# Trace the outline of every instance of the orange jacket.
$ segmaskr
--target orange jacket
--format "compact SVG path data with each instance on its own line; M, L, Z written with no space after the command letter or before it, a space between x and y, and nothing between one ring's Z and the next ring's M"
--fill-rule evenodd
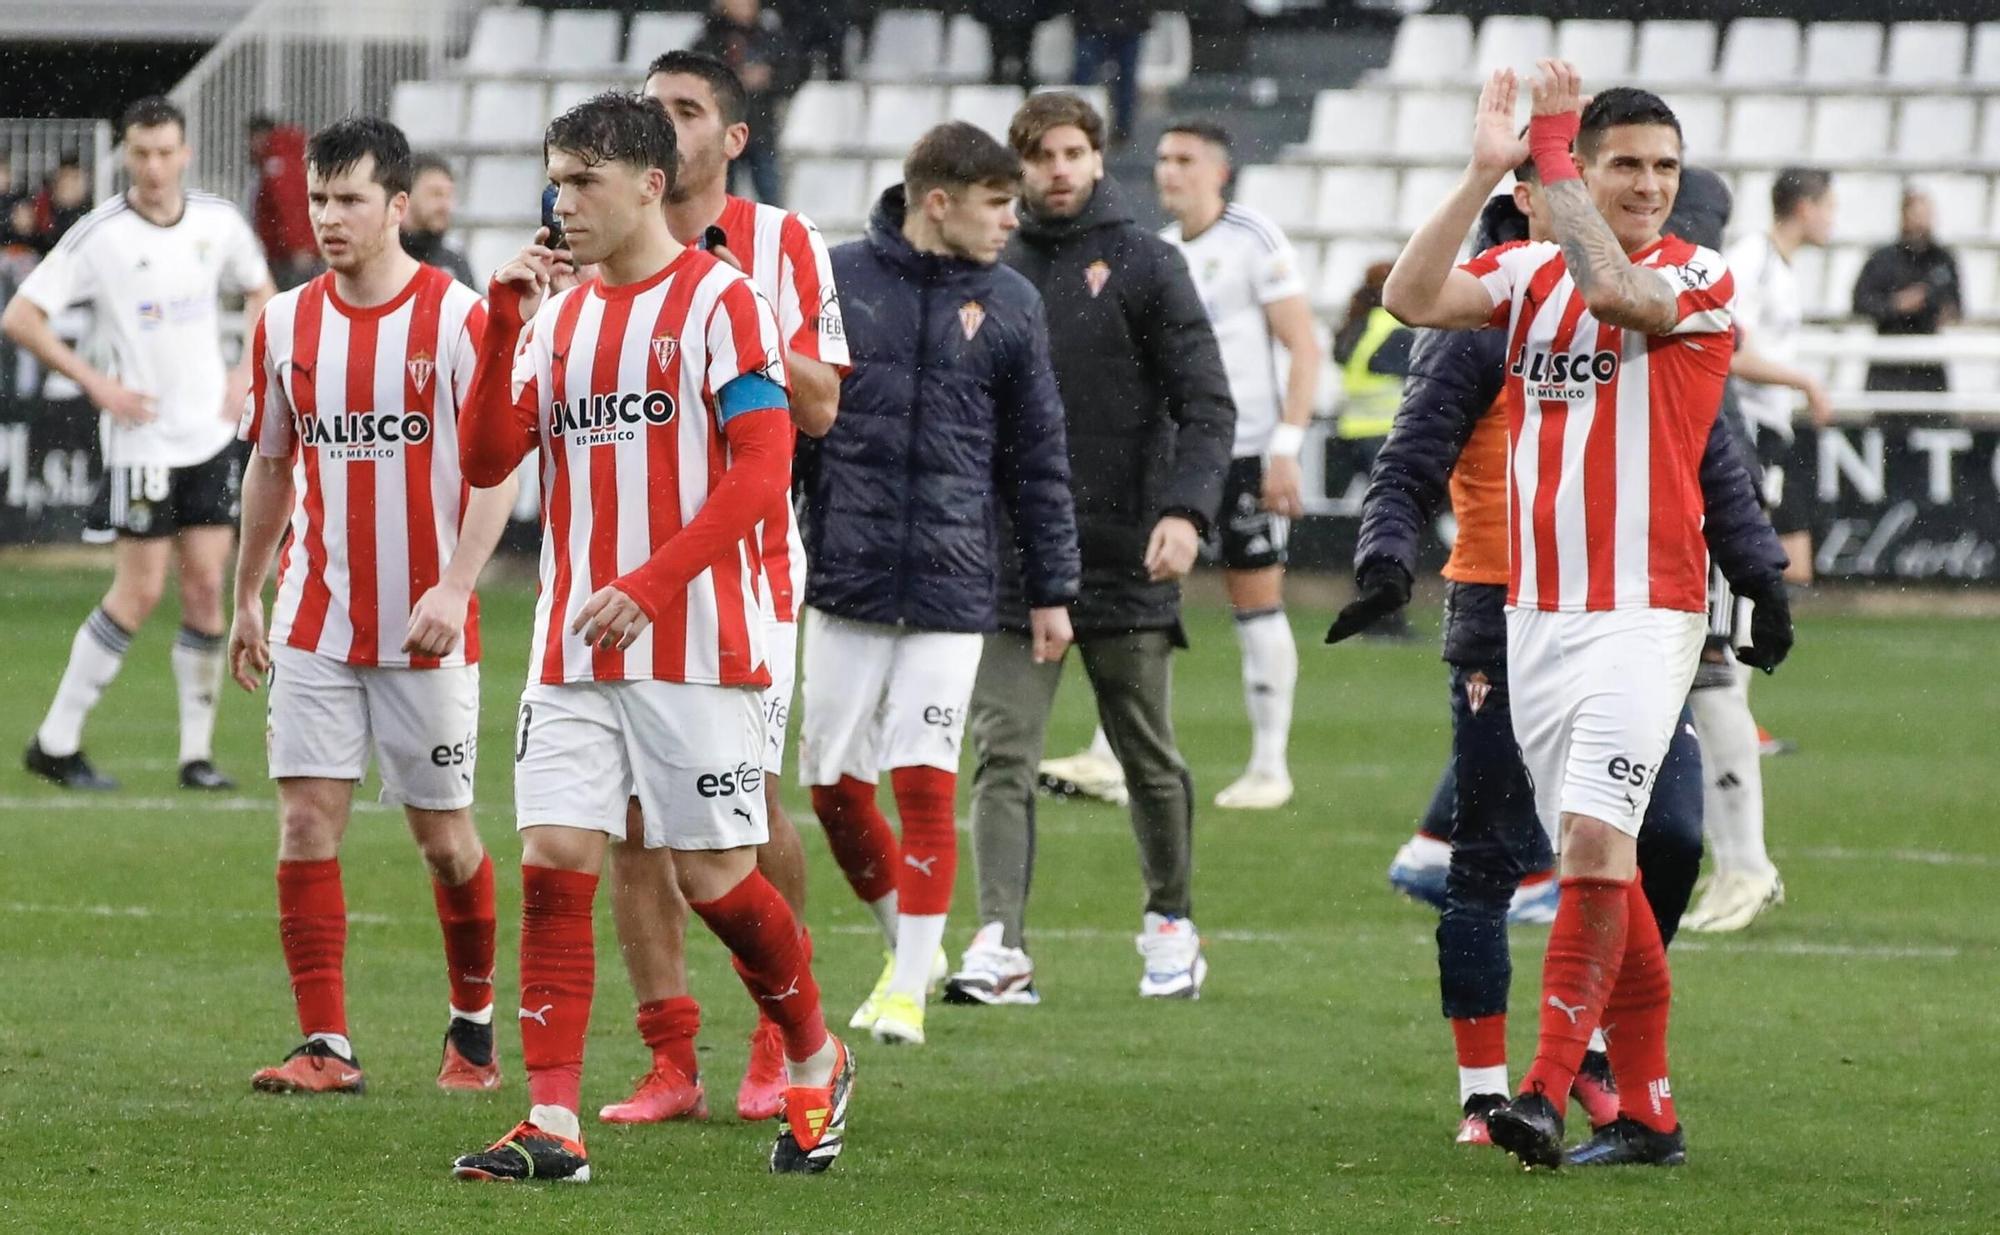
M1449 476L1449 497L1458 528L1449 559L1441 572L1446 578L1461 583L1506 585L1509 580L1509 549L1507 525L1507 433L1510 397L1504 390L1476 424Z

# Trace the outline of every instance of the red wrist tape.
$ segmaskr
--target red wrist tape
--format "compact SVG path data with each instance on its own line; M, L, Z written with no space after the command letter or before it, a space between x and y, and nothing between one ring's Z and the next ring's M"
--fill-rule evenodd
M1580 116L1574 112L1555 115L1536 115L1530 118L1527 144L1538 176L1545 186L1579 176L1571 150L1580 128Z

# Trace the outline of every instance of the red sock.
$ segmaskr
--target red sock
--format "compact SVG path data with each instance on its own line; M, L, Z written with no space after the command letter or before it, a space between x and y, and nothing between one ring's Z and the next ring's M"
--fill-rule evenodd
M1629 881L1564 877L1544 962L1537 1054L1520 1090L1523 1094L1539 1090L1560 1110L1566 1106L1574 1079L1617 976L1627 940Z
M737 971L763 1013L776 1023L784 1036L786 1057L804 1061L825 1045L827 1034L820 1008L819 991L809 965L801 932L787 904L762 873L754 870L720 899L689 904L732 953Z
M1507 1021L1506 1012L1475 1018L1451 1018L1450 1023L1455 1043L1458 1066L1462 1068L1485 1068L1505 1065L1507 1061L1506 1028Z
M655 1065L669 1064L691 1081L698 1078L695 1041L700 1025L699 1003L689 995L672 998L641 1003L637 1011L637 1024L640 1035L654 1057Z
M595 873L566 871L524 864L520 958L522 1058L529 1078L530 1103L579 1110L581 1072L595 977L593 904L599 878Z
M897 869L898 912L917 916L940 915L948 913L954 887L957 855L955 824L956 774L930 767L916 766L891 770L892 789L901 821L902 860Z
M280 940L291 979L300 1027L305 1034L326 1033L346 1035L343 970L347 920L339 861L332 859L320 861L279 861L277 870Z
M454 887L433 879L434 900L443 935L452 1008L466 1012L476 1012L493 1004L493 982L495 966L495 941L494 874L490 855L485 855L471 878Z
M1639 880L1633 880L1628 901L1630 921L1623 961L1604 1013L1604 1028L1610 1061L1619 1090L1621 1114L1661 1132L1671 1132L1678 1124L1668 1077L1667 1041L1671 994L1670 969L1655 918Z
M812 802L833 855L858 897L865 903L872 904L896 889L900 858L896 836L877 805L875 785L844 775L836 785L811 787Z

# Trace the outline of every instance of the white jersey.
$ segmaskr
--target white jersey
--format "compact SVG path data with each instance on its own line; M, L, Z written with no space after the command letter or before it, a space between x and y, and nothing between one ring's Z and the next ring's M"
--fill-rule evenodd
M1234 457L1262 456L1282 415L1283 386L1278 371L1276 342L1270 331L1266 309L1271 303L1307 294L1295 251L1281 229L1261 212L1231 203L1215 223L1191 239L1185 238L1178 222L1163 230L1162 237L1182 251L1209 317L1222 357L1237 413Z
M206 461L232 442L241 408L225 408L226 369L223 361L218 300L224 288L246 293L271 282L261 249L243 218L226 199L189 191L181 218L165 228L147 221L122 196L106 202L78 221L21 285L18 293L53 317L73 304L89 304L94 320L82 350L91 363L126 386L155 399L155 421L127 428L104 416L101 425L106 467L189 467Z
M1770 235L1761 233L1742 237L1726 251L1725 261L1737 280L1736 318L1752 351L1790 365L1796 363L1798 334L1803 320L1803 303L1791 262L1779 252ZM1743 413L1759 429L1774 431L1787 441L1793 437L1792 420L1797 398L1796 392L1787 387L1731 379Z

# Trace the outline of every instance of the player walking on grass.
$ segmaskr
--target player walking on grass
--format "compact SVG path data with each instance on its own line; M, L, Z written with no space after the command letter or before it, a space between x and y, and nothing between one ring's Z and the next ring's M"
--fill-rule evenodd
M674 126L657 101L639 95L600 94L556 118L546 129L545 156L568 246L566 258L533 244L493 277L490 325L463 424L462 459L474 486L501 485L529 452L540 453L544 515L541 588L516 740L515 798L524 856L520 1020L531 1107L528 1117L488 1149L459 1156L453 1171L462 1180L589 1180L579 1121L582 1063L596 971L592 910L611 840L673 848L678 891L732 952L740 977L781 1030L789 1084L771 1170L823 1172L840 1152L855 1069L846 1048L827 1032L798 919L757 865L757 848L769 840L760 785L766 738L762 693L768 687L755 528L783 495L793 441L781 340L769 305L740 271L673 238L664 211L679 165ZM600 274L550 297L551 278L571 275L568 258Z
M408 143L399 129L380 119L349 119L318 132L308 145L308 194L316 242L330 271L273 299L253 331L253 397L240 434L256 448L246 476L230 661L235 680L250 692L269 673L269 774L278 781L281 825L277 877L281 939L305 1042L281 1064L255 1073L253 1088L272 1093L361 1092L364 1076L348 1037L343 974L347 920L338 853L372 745L387 797L400 802L432 877L450 981L450 1017L437 1084L446 1089L487 1090L500 1083L492 1027L495 927L492 866L472 821L479 706L477 577L497 544L513 501L511 487L468 493L459 469L456 422L473 374L486 313L478 294L404 253L398 237L413 174ZM270 633L266 636L262 592L272 555L287 533Z
M705 248L712 227L726 242L710 251L747 274L772 305L785 348L794 425L810 436L823 437L834 421L848 348L825 243L811 222L797 213L727 195L728 168L749 138L747 97L737 76L721 61L702 53L675 51L654 60L645 82L645 92L663 105L675 125L680 164L665 206L670 229L681 243ZM609 1122L646 1123L706 1114L706 1099L695 1062L700 1006L689 993L683 947L687 910L675 884L671 849L627 844L612 850L613 903L622 953L637 1000L638 1029L654 1059L628 1100L603 1107L599 1117ZM803 590L806 563L788 488L758 529L766 656L772 680L764 695L766 741L761 780L771 839L758 850L758 866L782 894L803 928L806 873L804 850L779 793L796 669L797 599ZM736 1104L740 1118L760 1121L780 1114L786 1084L782 1036L777 1024L760 1010Z
M1538 812L1559 842L1561 886L1543 973L1540 1046L1518 1097L1487 1116L1492 1139L1533 1166L1562 1164L1563 1111L1592 1033L1606 1023L1622 1114L1569 1157L1580 1164L1684 1162L1685 1150L1667 1070L1670 975L1659 932L1636 874L1636 835L1694 674L1705 628L1707 569L1697 468L1729 372L1732 279L1718 254L1661 234L1678 186L1682 140L1674 113L1654 95L1620 87L1595 96L1583 115L1575 69L1563 61L1543 61L1532 88L1533 116L1525 144L1514 132L1515 76L1496 72L1481 94L1471 165L1455 191L1412 236L1384 288L1384 304L1406 323L1457 329L1506 324L1512 409L1509 427L1510 580L1507 631L1513 726L1535 789ZM1454 269L1455 252L1495 185L1527 156L1534 157L1559 244L1527 242L1491 250Z
M119 782L93 768L80 747L86 718L119 672L132 639L162 597L170 557L177 564L182 622L171 656L180 711L179 782L183 788L223 790L235 785L213 765L211 747L223 661L223 580L232 544L244 453L232 438L249 384L249 361L224 371L218 298L225 286L245 294L245 321L254 321L276 289L248 224L226 200L183 188L190 152L183 113L165 98L149 97L128 107L119 125L130 188L81 219L23 282L0 319L6 337L76 383L100 411L105 475L91 530L116 541L112 587L77 632L57 693L23 758L27 770L66 788L110 790ZM49 319L78 302L92 306L91 362L56 336Z

